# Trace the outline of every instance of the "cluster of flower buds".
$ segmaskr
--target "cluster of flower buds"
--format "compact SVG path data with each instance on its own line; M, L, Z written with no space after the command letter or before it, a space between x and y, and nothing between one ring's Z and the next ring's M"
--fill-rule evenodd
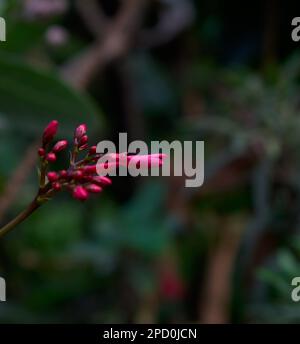
M43 137L43 145L38 151L39 156L49 162L55 162L57 158L56 154L66 149L68 145L68 143L66 140L62 140L56 143L50 152L46 153L47 152L47 148L49 145L53 140L55 135L56 135L58 128L58 122L56 121L52 121L47 127L44 132Z
M42 146L38 151L41 160L40 175L40 197L47 199L51 198L55 193L65 189L71 192L74 198L81 201L87 200L91 194L96 194L101 193L104 187L112 183L111 179L98 173L102 171L108 172L110 168L116 168L120 166L127 166L134 163L137 168L150 167L158 167L163 164L164 154L140 155L128 155L127 153L115 154L107 154L104 156L106 163L97 163L102 156L97 153L97 147L88 145L87 127L84 123L77 127L74 134L73 145L70 156L70 163L68 169L57 171L49 171L51 164L56 161L58 153L64 150L68 147L68 142L64 140L59 141L50 147L58 130L58 121L52 121L44 131L42 141ZM84 153L83 159L79 160L78 155Z

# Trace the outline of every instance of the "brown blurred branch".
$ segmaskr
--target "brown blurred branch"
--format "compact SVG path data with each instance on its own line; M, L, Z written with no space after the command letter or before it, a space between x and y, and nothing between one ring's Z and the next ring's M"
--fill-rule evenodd
M84 23L89 30L91 34L92 34L96 37L100 37L104 35L106 31L109 21L102 9L97 0L86 0L84 1L80 0L76 0L75 4L77 8L79 14L84 22Z
M186 29L190 25L191 25L194 19L194 8L192 2L188 0L165 0L161 1L164 6L159 15L158 23L152 28L142 31L139 39L141 47L146 49L155 47L166 43L170 41L176 37L180 33Z
M238 251L243 225L243 220L239 218L228 218L224 220L224 218L221 219L222 223L220 226L220 236L219 243L212 254L210 261L207 268L207 273L204 293L200 301L200 322L206 324L226 324L230 322L230 304L232 292L232 275L236 256Z
M140 25L143 11L147 3L147 0L128 0L123 2L119 12L109 25L104 38L100 38L90 47L81 53L62 68L62 76L67 80L75 87L81 89L86 88L92 79L95 73L101 71L107 64L126 53L130 47L133 37Z

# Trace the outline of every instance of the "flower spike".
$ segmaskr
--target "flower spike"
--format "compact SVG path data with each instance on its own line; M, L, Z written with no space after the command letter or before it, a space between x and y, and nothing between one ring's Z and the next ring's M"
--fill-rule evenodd
M50 122L44 131L43 136L43 145L44 147L52 141L58 130L58 125L59 125L58 121L54 120L51 122Z
M68 144L67 140L60 140L50 150L49 146L57 133L59 124L55 119L48 124L43 133L42 140L42 144L37 153L40 157L39 178L39 191L33 202L22 214L2 228L0 230L0 237L4 235L29 216L42 205L54 197L59 192L65 190L70 191L74 199L81 201L85 201L89 198L91 194L100 194L105 187L112 184L112 180L104 175L120 167L130 167L131 164L136 167L146 168L151 167L158 167L162 165L166 155L162 154L144 155L128 155L128 153L110 153L103 155L97 153L97 146L89 146L89 141L86 124L81 124L75 129L73 147L71 150L69 166L65 169L58 171L53 171L51 166L57 159L57 154L67 148ZM86 149L85 157L81 160L78 160L79 153L83 153ZM103 163L98 160L104 158Z

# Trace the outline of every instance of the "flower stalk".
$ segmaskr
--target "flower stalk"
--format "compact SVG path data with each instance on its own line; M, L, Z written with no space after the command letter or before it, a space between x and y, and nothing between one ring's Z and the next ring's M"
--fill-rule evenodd
M0 238L1 238L7 234L14 229L14 228L25 220L35 211L41 206L41 202L40 204L36 198L30 205L29 207L22 212L14 219L10 222L0 229Z

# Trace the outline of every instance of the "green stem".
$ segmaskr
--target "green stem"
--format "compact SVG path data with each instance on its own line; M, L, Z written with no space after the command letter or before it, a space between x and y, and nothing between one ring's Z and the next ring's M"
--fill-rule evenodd
M42 162L41 172L40 181L40 188L44 188L46 179L46 167L44 162Z
M41 206L41 204L36 198L30 205L27 209L22 212L14 219L6 225L0 229L0 238L1 238L12 230L19 224L23 222L25 220L35 211Z

